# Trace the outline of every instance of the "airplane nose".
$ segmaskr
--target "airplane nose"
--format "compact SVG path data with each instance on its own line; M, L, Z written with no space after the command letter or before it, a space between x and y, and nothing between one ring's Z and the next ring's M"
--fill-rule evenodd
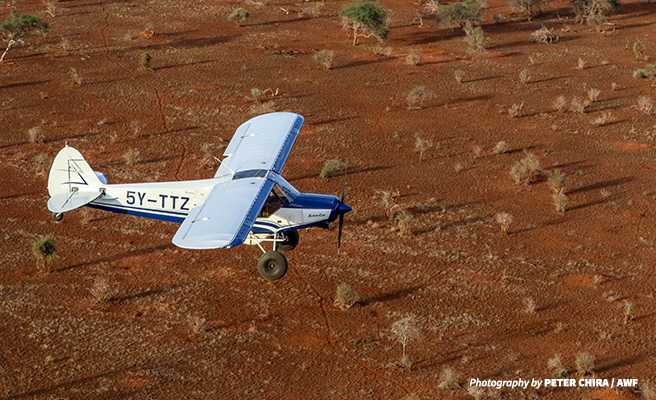
M345 203L341 203L340 201L340 203L337 210L339 214L345 214L353 210L352 209L352 208Z

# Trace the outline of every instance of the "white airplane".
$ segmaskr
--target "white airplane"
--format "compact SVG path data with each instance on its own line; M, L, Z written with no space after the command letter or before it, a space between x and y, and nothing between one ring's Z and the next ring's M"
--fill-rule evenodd
M258 260L258 270L263 277L271 280L278 279L285 275L288 265L286 257L278 251L291 251L299 242L298 229L313 227L328 228L330 223L339 218L338 253L341 240L343 218L351 209L344 201L344 188L341 200L337 196L299 193L280 174L304 120L302 115L280 112L255 117L240 126L227 147L218 170L212 179L188 181L123 184L110 184L102 173L93 171L78 151L67 144L58 154L53 162L48 181L48 207L54 220L61 221L63 213L85 206L120 213L182 223L171 241L178 247L190 249L205 249L228 248L241 244L256 245L265 253ZM265 252L262 242L272 242L273 250Z

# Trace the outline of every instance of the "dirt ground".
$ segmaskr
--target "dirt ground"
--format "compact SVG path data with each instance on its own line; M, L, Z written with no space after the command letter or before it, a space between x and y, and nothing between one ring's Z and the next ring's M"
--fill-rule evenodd
M656 54L655 5L639 1L626 2L608 17L616 28L603 34L584 24L576 24L568 1L553 1L531 23L502 0L491 0L481 22L487 38L486 51L470 52L461 31L414 19L422 5L394 0L380 1L391 17L388 41L365 38L353 47L337 13L346 2L132 1L60 0L52 17L41 1L16 0L0 4L0 18L5 19L12 8L45 19L52 30L10 50L0 69L0 235L0 397L15 399L469 399L468 384L471 378L500 380L554 378L548 361L559 356L570 378L578 379L575 362L578 352L593 355L595 378L639 378L636 389L558 388L485 390L485 396L509 399L614 399L651 398L643 385L654 377L655 285L654 273L656 206L655 118L639 108L640 96L654 96L653 79L634 79L634 70L650 68ZM87 209L68 213L62 222L51 221L47 207L47 173L38 160L54 157L66 140L113 183L199 179L213 177L212 155L220 156L238 125L260 113L286 110L302 114L306 120L282 174L301 192L338 194L346 180L348 205L341 255L336 254L337 230L302 230L300 246L288 254L291 269L283 279L271 283L257 275L257 247L204 251L181 250L170 243L178 225ZM45 234L54 234L59 256L48 274L38 271L30 244ZM422 336L407 345L411 368L399 367L402 346L390 332L392 324L410 315ZM508 172L527 152L536 155L543 170L530 185L517 185ZM546 176L557 169L567 173L565 212L556 211ZM412 215L409 233L388 217L380 201L381 191L399 191L392 214L406 210ZM333 304L338 284L347 283L360 295L357 305L344 312ZM348 165L346 173L327 179L318 178L325 161L337 158ZM420 109L408 109L407 96L418 85L433 93ZM528 36L543 25L561 37L556 44L533 43ZM590 88L601 92L583 113L569 111L572 98L587 99ZM335 51L334 65L328 71L312 59L317 50ZM226 17L240 5L251 13L241 27ZM503 234L494 218L501 212L513 216L507 234ZM645 44L645 57L638 61L631 48L638 38ZM28 130L40 127L44 143L30 143ZM421 159L416 147L417 138L432 142ZM144 51L152 55L151 71L139 67ZM410 53L424 55L418 66L405 63ZM448 388L445 372L452 371L459 387ZM561 95L568 101L563 113L552 102ZM504 140L511 151L496 155L494 147ZM625 324L624 307L628 302L634 310ZM264 93L257 103L250 93L254 87ZM507 112L514 105L521 110L515 118ZM455 79L456 70L465 73L461 83Z

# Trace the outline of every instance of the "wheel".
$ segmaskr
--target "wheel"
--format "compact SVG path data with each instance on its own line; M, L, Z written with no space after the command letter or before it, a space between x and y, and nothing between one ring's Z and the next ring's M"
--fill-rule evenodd
M277 244L277 249L280 251L290 251L294 249L298 245L299 241L299 234L297 230L290 230L288 231L281 232L284 238L284 241Z
M271 280L276 280L282 278L286 274L288 267L288 263L286 257L282 254L276 251L268 251L259 258L258 265L258 272L265 278Z
M62 213L58 213L52 212L51 214L51 218L55 221L61 221L63 218L64 214Z

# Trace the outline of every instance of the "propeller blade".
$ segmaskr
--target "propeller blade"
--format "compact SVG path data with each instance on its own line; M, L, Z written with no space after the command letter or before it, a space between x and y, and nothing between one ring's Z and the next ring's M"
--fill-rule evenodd
M340 254L341 244L342 230L343 228L344 214L343 210L341 208L344 203L345 199L345 192L346 182L344 182L343 187L340 203L338 207L339 217L339 222L338 243L338 250L337 254L339 255Z

